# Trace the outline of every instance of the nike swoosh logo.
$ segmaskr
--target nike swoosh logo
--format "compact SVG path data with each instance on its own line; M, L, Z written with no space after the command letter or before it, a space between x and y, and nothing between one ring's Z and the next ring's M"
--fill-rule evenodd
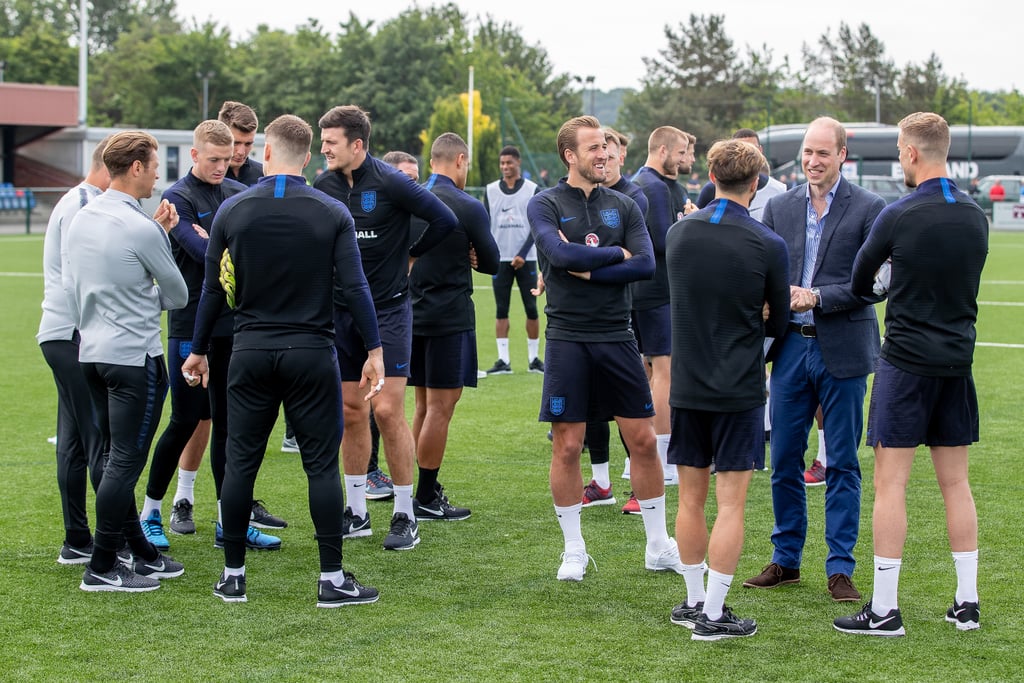
M869 628L875 629L883 626L894 619L894 616L891 616L876 622L874 619L869 619Z
M96 578L105 583L112 586L121 586L123 582L121 577L119 576L114 580L109 579L99 575L94 574L95 578Z
M150 564L145 564L144 566L155 571L160 572L165 571L165 564L166 563L162 562L158 565Z
M646 403L644 406L644 410L649 410L653 408L653 403Z
M361 483L356 483L358 484L352 484L353 488L358 488L363 486L365 484Z
M213 211L208 211L206 212L200 212L199 211L198 216L200 219L205 217L211 214L212 212Z
M652 510L656 509L656 506L640 506L644 509Z
M891 570L896 568L894 567L891 566L887 567L882 567L878 568L878 571L886 571Z
M571 217L561 217L560 220L561 223L565 223L575 219L575 216Z
M356 588L349 590L342 588L338 588L339 592L350 597L357 597L360 595L360 591Z
M505 208L501 208L501 212L506 212L511 211L513 207L503 207Z
M400 363L396 364L396 369L400 370L405 368L410 364L407 362L405 363Z
M426 513L438 517L444 516L444 510L434 510L426 508L420 507L419 513Z

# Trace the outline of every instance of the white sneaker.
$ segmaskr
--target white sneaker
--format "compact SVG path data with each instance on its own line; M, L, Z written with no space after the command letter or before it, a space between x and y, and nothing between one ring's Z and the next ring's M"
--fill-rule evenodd
M645 553L645 568L652 571L663 571L670 570L683 575L683 565L681 562L678 551L678 547L674 539L670 538L668 544L664 546L662 550L658 551L652 551L649 546Z
M586 573L588 564L594 561L586 552L584 548L563 552L561 556L562 562L557 574L557 579L564 581L581 581Z
M628 456L625 460L624 468L621 479L630 480L630 459Z

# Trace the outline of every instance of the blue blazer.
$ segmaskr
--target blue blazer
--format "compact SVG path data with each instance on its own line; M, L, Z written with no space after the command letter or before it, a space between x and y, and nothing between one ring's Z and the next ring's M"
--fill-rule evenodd
M853 294L851 287L852 266L857 253L869 233L875 219L886 205L881 197L841 178L824 225L812 279L812 287L820 287L821 305L813 310L819 346L828 371L838 379L869 375L873 371L880 348L878 323L874 305L884 297L860 297ZM765 207L762 222L781 236L787 244L790 260L790 284L800 286L804 259L807 208L806 185L802 184L771 198ZM772 361L785 342L784 338L775 340L766 360Z

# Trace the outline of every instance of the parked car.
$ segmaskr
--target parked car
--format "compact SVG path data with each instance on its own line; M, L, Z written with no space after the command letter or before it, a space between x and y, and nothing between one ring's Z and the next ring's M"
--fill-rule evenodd
M849 177L851 181L880 196L889 204L899 199L909 192L902 179L889 176L867 175Z
M1024 182L1024 176L1014 175L989 175L979 179L976 193L972 196L990 219L992 218L992 201L990 197L990 190L997 180L1000 181L1005 191L1005 201L1016 202L1021 202L1021 187Z

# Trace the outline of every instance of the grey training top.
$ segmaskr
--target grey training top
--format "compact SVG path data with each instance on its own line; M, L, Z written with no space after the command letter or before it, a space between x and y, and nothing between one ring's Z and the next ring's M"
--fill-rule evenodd
M63 280L72 316L81 334L79 362L96 362L139 367L143 365L147 356L158 357L163 355L161 336L161 311L182 308L188 301L187 287L172 254L168 237L162 227L142 210L137 199L117 190L109 189L78 212L72 220L62 246Z
M62 281L62 272L61 247L71 221L75 214L89 202L96 198L102 191L93 185L83 182L67 192L56 204L50 216L44 239L43 264L44 286L44 297L42 303L42 314L37 336L37 343L71 340L76 325L72 319Z

